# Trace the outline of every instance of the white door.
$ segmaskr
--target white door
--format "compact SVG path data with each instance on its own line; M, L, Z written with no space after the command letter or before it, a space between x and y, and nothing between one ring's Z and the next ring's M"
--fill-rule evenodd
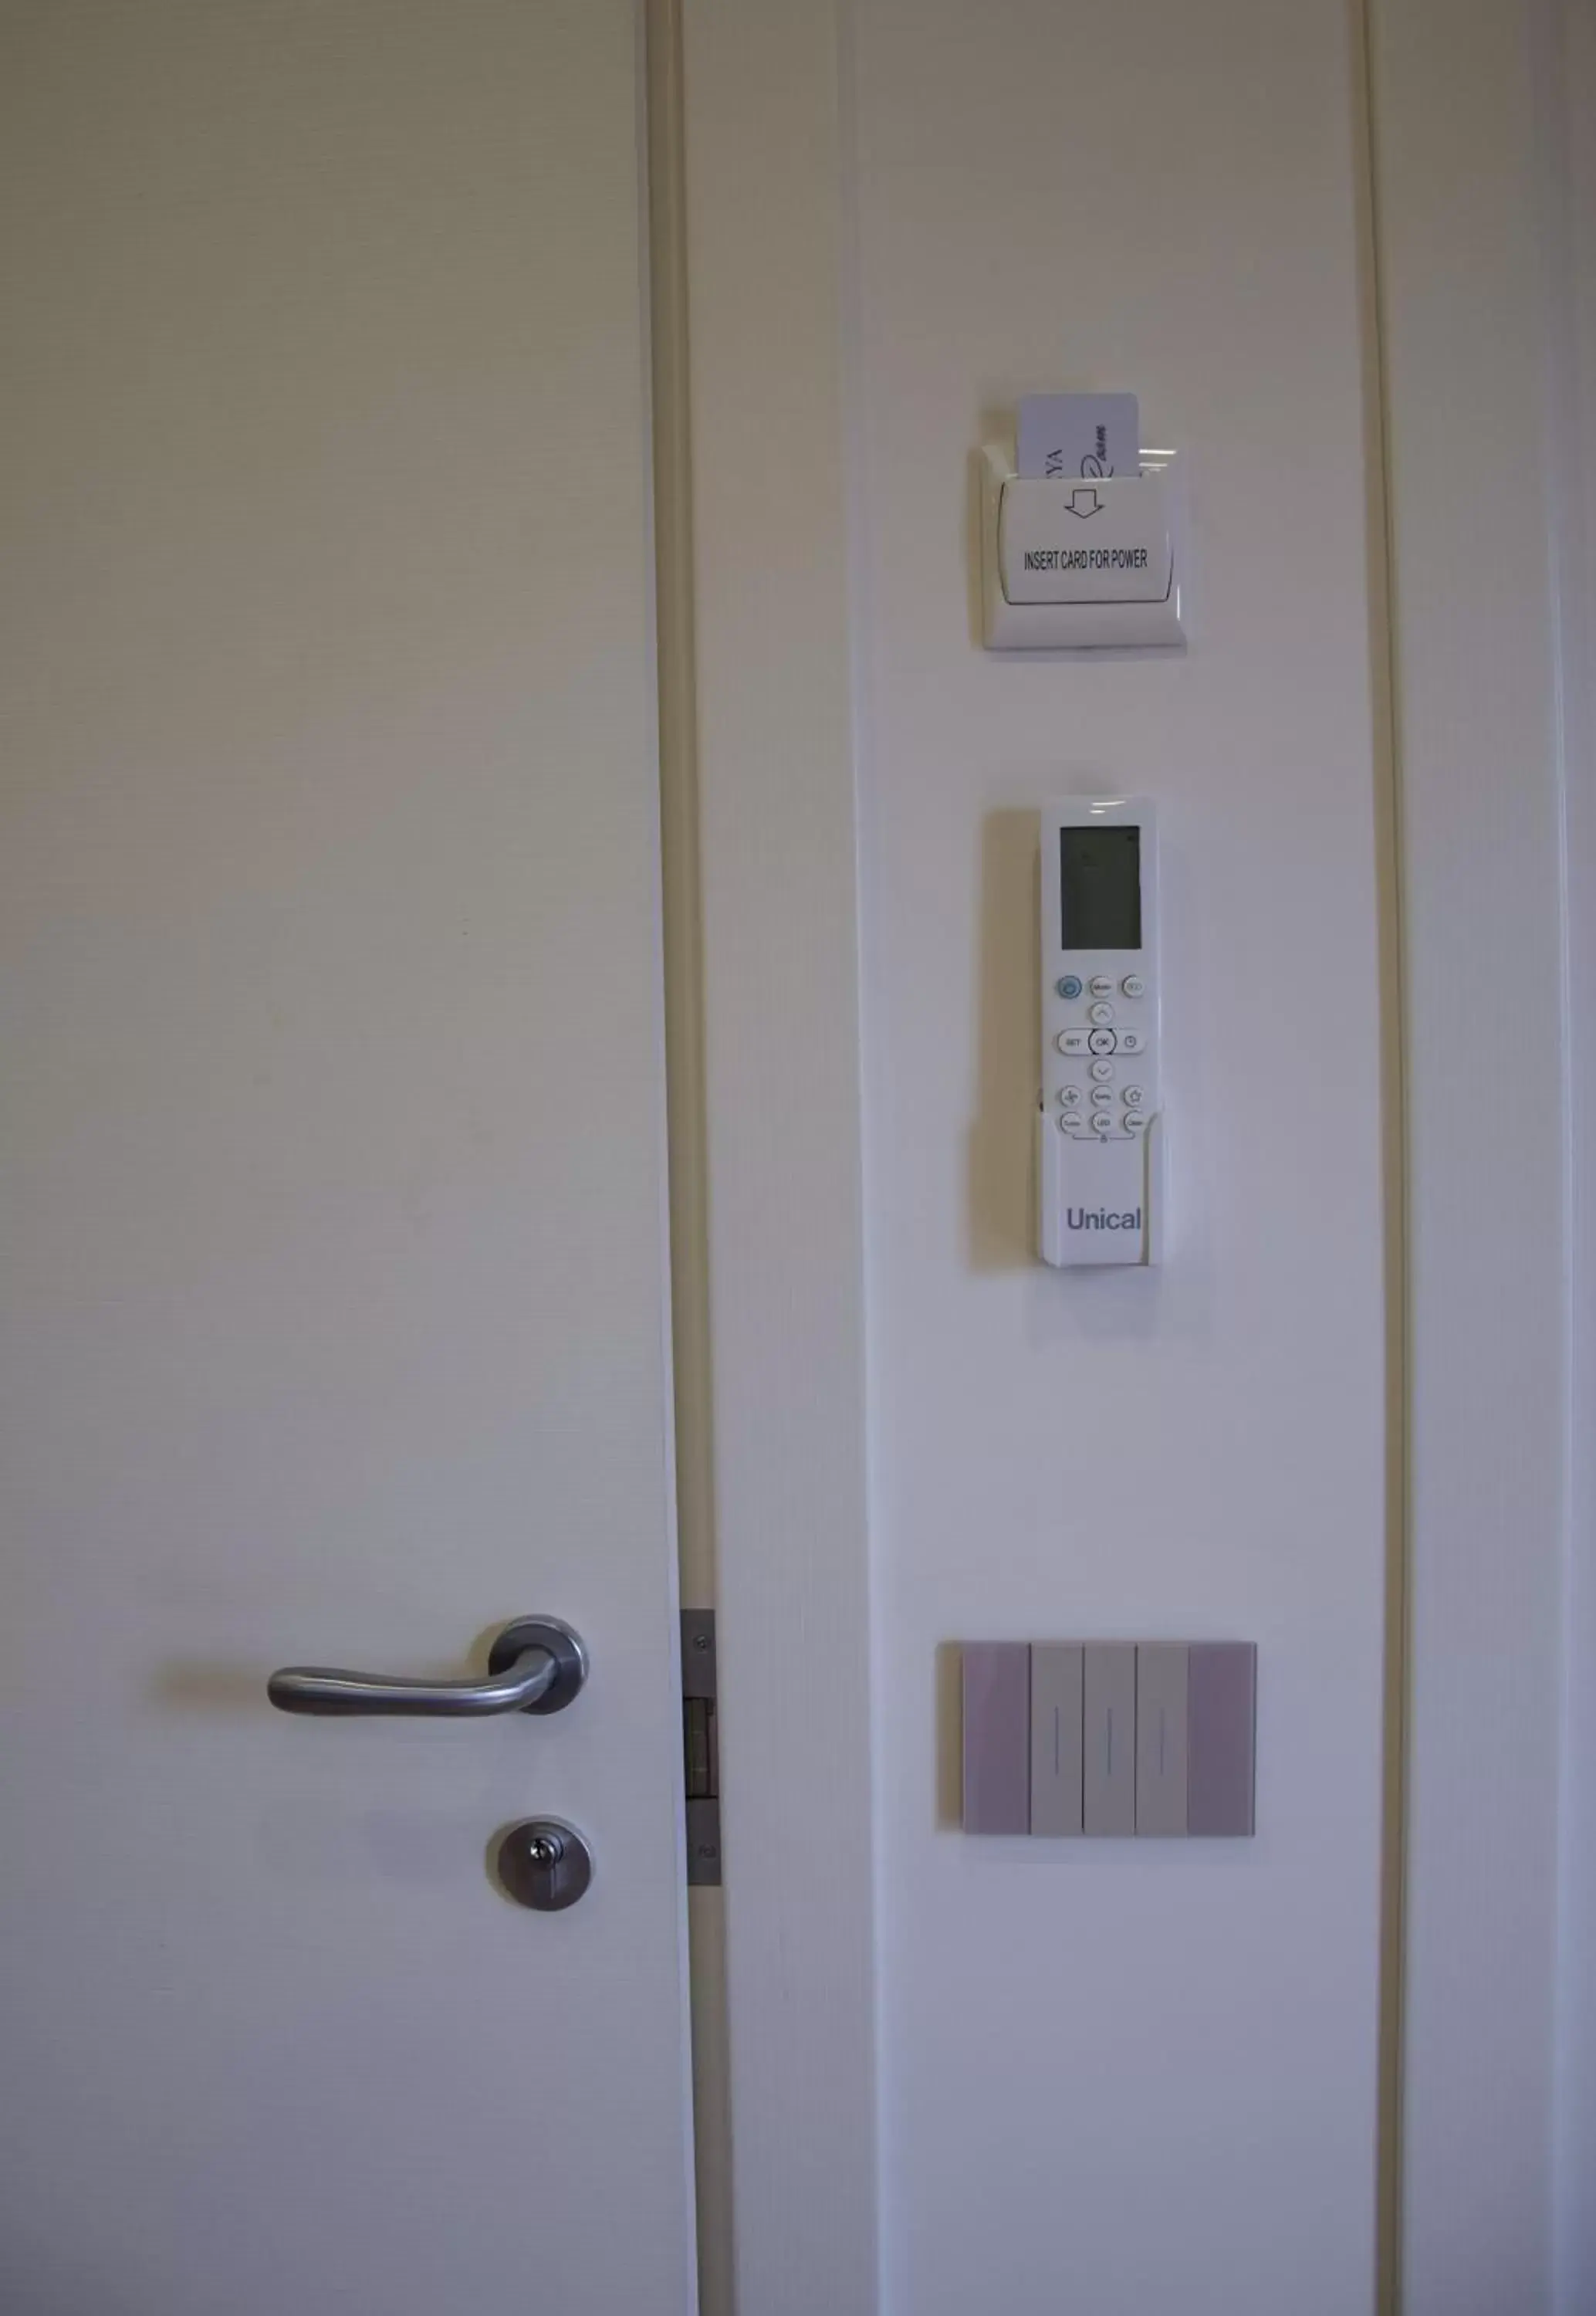
M220 2316L505 2308L679 2316L692 2300L671 1514L637 30L630 0L7 0L1 11L7 627L3 755L4 1315L0 2302L11 2316ZM591 1652L586 1691L553 1718L290 1720L267 1706L267 1670L292 1659L445 1677L480 1670L494 1628L529 1613L568 1619ZM490 1870L497 1835L543 1813L580 1826L597 1860L591 1890L563 1913L512 1903Z

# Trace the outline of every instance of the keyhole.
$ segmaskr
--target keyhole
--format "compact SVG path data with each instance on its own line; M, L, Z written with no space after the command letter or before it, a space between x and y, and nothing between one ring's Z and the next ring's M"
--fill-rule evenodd
M495 1859L499 1881L508 1895L529 1910L546 1912L564 1911L585 1893L591 1877L591 1854L582 1834L562 1821L546 1820L527 1821L510 1828L498 1841Z

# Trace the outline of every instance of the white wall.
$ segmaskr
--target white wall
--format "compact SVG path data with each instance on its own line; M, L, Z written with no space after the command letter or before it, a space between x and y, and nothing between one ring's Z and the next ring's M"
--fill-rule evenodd
M1376 718L1371 693L1354 67L1342 0L1131 0L1104 15L1042 0L855 0L848 71L854 160L858 735L862 771L885 2294L893 2316L1065 2308L1115 2316L1353 2316L1374 2297L1386 1438ZM1151 791L1163 806L1166 1068L1177 1212L1168 1268L1152 1276L1055 1277L1031 1260L1029 1154L1035 1078L1032 809L1042 797L1099 782ZM967 1636L1094 1635L1252 1636L1261 1646L1259 1837L1248 1846L977 1844L949 1828L947 1643ZM1199 551L1186 657L1079 664L986 656L971 639L967 455L1023 389L1067 385L1137 389L1148 439L1188 454Z

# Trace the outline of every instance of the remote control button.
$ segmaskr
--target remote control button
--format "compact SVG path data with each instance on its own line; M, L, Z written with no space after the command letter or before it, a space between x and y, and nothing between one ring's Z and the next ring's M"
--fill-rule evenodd
M1089 1126L1086 1114L1077 1111L1066 1111L1060 1114L1058 1123L1061 1131L1076 1139L1089 1135Z
M1088 1012L1088 1019L1094 1025L1104 1026L1112 1023L1114 1019L1113 1010L1111 1005L1100 1002L1092 1004Z
M1124 977L1120 984L1122 994L1129 999L1136 1000L1145 996L1146 982L1140 975L1131 975Z
M1091 1095L1091 1102L1094 1108L1100 1108L1105 1105L1112 1105L1115 1098L1113 1087L1099 1085L1093 1088Z
M1092 1115L1090 1124L1095 1132L1100 1135L1106 1135L1113 1131L1114 1125L1114 1120L1112 1114L1105 1110L1098 1110Z
M1066 1000L1073 1000L1081 996L1083 984L1079 977L1074 975L1068 975L1059 979L1055 985L1058 996Z
M1113 995L1115 985L1112 977L1107 975L1096 975L1092 978L1089 984L1091 995L1095 998L1104 998Z
M1093 1080L1101 1083L1113 1080L1114 1073L1114 1066L1112 1062L1098 1060L1090 1064L1090 1074Z
M1127 1109L1121 1122L1126 1130L1132 1133L1145 1131L1149 1122L1148 1115L1144 1110Z
M1057 1098L1060 1105L1068 1109L1078 1108L1082 1099L1082 1090L1077 1084L1068 1084L1058 1090Z
M1144 1090L1139 1085L1128 1085L1123 1090L1122 1098L1127 1109L1139 1109L1144 1101Z
M1080 1055L1089 1050L1088 1032L1083 1029L1072 1029L1060 1032L1055 1042L1060 1052L1066 1055Z
M1143 1034L1135 1030L1127 1030L1121 1033L1118 1049L1131 1055L1142 1053L1146 1047L1146 1039Z
M1094 1056L1105 1056L1115 1052L1118 1041L1113 1029L1096 1029L1088 1033L1079 1032L1064 1034L1086 1037L1086 1049ZM1067 1050L1078 1051L1080 1047L1071 1047Z

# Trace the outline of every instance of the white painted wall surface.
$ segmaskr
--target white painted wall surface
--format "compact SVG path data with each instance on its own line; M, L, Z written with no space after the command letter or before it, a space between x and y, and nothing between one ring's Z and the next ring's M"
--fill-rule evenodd
M1377 857L1353 61L1341 0L1130 0L1106 18L1042 0L856 0L848 69L855 168L857 700L863 806L885 2309L899 2316L1065 2309L1121 2316L1358 2316L1374 2299L1386 1422ZM1261 1646L1259 1837L1248 1846L970 1842L948 1827L946 1644L962 1637L1136 1634L1251 1636ZM1176 1212L1167 1269L1155 1275L1051 1276L1031 1258L1029 1156L1034 1083L1033 806L1099 782L1155 794L1163 816L1166 1062ZM1024 389L1071 385L1137 390L1147 439L1188 455L1197 552L1187 656L1081 664L986 656L972 639L968 454Z

